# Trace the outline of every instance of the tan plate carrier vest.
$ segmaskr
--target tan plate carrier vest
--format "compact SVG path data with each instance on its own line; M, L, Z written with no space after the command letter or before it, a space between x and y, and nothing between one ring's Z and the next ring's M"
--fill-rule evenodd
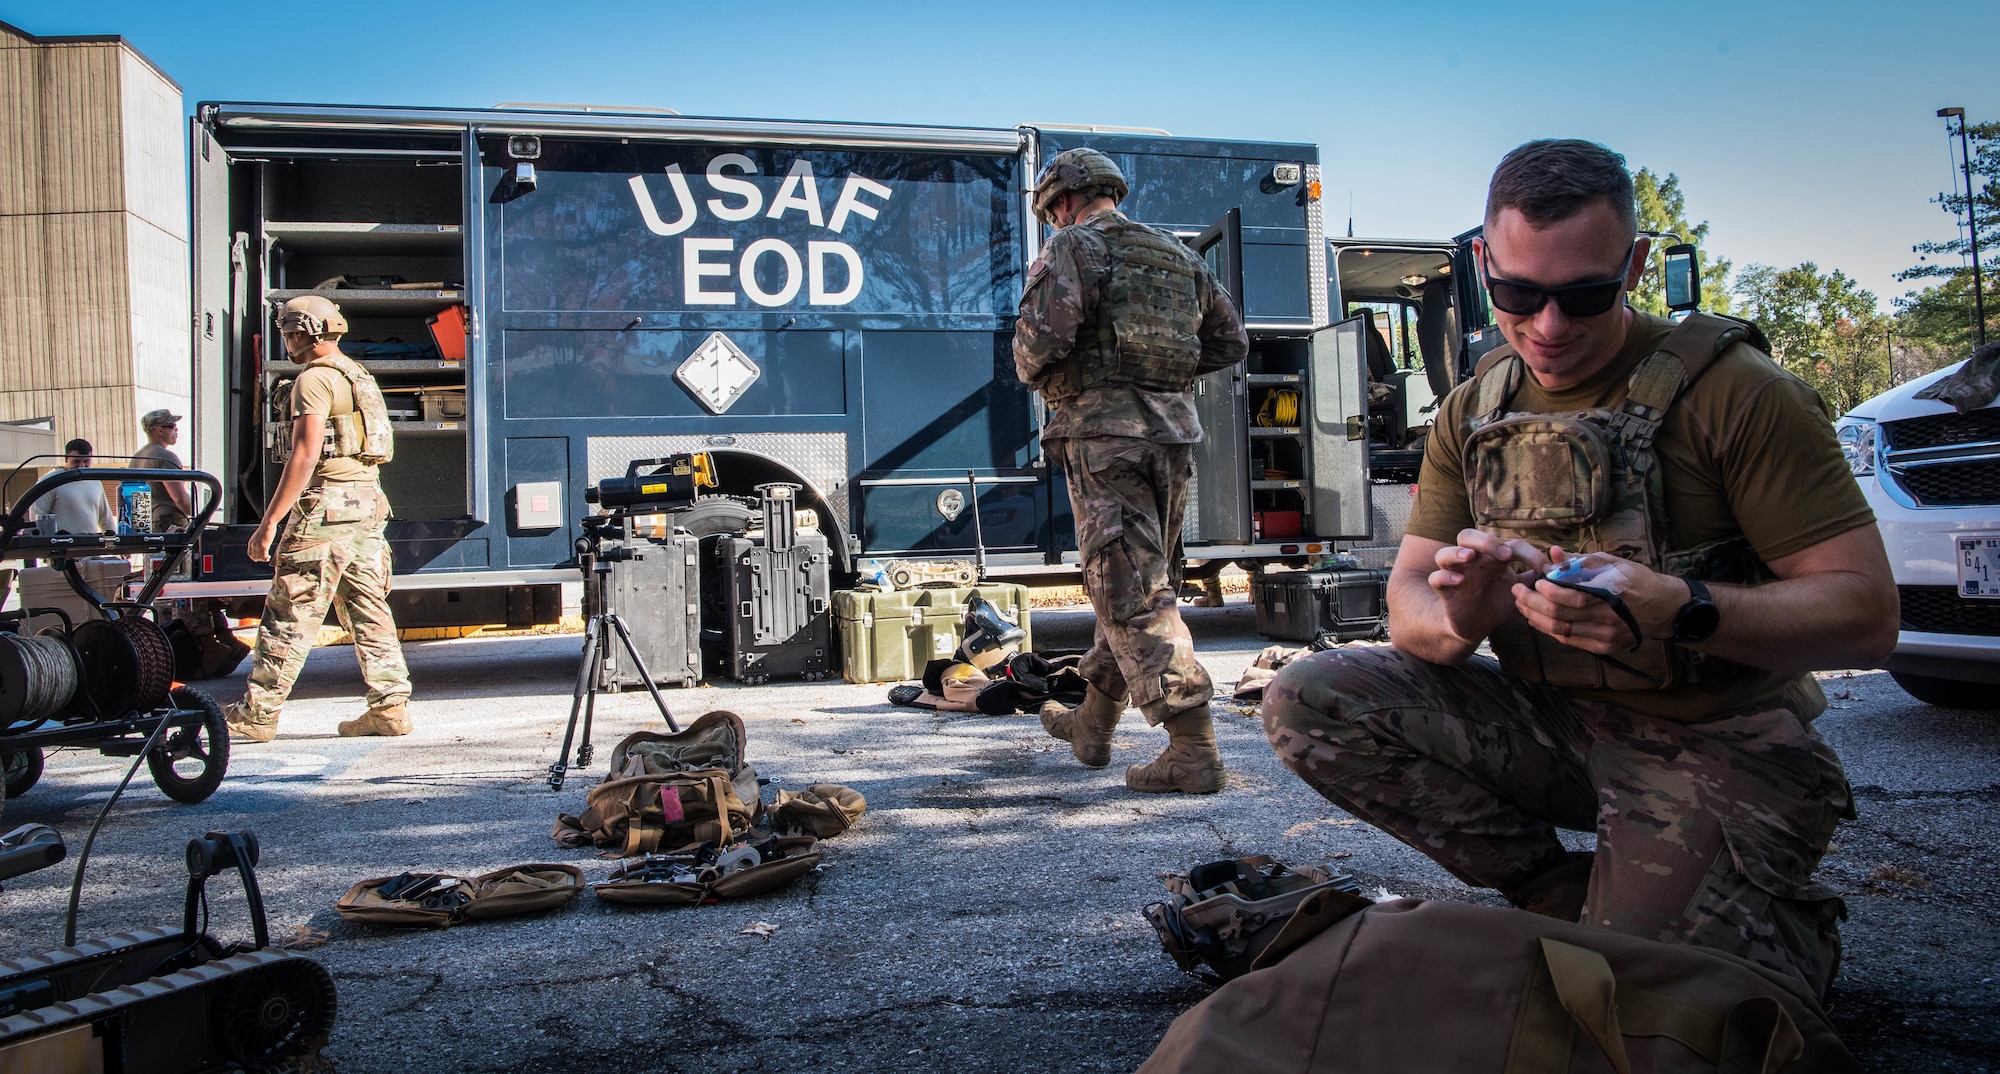
M349 384L356 408L352 413L328 416L322 458L354 457L367 466L381 465L392 461L394 453L393 427L380 389L372 375L343 353L315 360L339 372ZM287 418L275 445L280 462L289 454L292 397L288 394L273 400ZM296 392L295 380L286 384L287 392Z
M1186 392L1192 387L1201 352L1199 332L1203 312L1199 300L1199 264L1183 243L1146 226L1116 216L1096 227L1107 241L1110 266L1093 318L1085 325L1061 375L1048 385L1059 393L1049 401L1058 403L1104 383L1127 383L1153 391Z
M1621 406L1551 414L1508 412L1526 369L1511 344L1494 349L1478 365L1462 458L1472 514L1478 529L1505 539L1525 539L1543 551L1556 544L1571 552L1603 551L1676 576L1753 585L1774 578L1741 534L1686 550L1667 550L1663 478L1653 441L1670 408L1723 350L1740 341L1762 342L1754 326L1730 318L1694 312L1634 368ZM1636 650L1608 658L1567 646L1515 619L1489 638L1505 673L1518 678L1569 687L1655 691L1690 682L1715 682L1754 670L1659 640L1644 640Z

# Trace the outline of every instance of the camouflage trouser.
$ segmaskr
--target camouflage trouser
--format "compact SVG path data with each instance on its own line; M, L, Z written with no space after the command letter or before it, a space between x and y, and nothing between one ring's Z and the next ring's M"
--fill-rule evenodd
M273 553L275 572L261 621L246 693L247 723L274 724L314 644L330 606L350 635L367 689L368 710L379 711L408 701L411 685L387 599L391 578L390 555L383 535L390 508L386 496L374 485L327 485L304 491Z
M1842 816L1852 816L1848 784L1832 749L1792 711L1776 707L1697 724L1682 724L1504 676L1495 662L1479 657L1455 667L1430 664L1391 648L1322 652L1288 664L1266 690L1261 718L1279 758L1329 800L1413 846L1468 884L1511 891L1566 859L1555 829L1597 832L1597 849L1582 921L1626 933L1722 950L1797 976L1822 993L1838 966L1840 899L1809 879Z
M1192 638L1177 609L1183 568L1181 533L1192 463L1192 445L1155 443L1129 437L1087 437L1050 441L1046 449L1062 459L1075 521L1084 586L1096 615L1095 642L1078 669L1086 680L1111 697L1128 699L1154 724L1184 710L1206 703L1213 695L1211 679L1194 657Z

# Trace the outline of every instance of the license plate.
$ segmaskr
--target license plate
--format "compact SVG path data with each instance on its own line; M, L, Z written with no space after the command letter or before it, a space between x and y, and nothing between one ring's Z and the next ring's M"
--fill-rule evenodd
M1960 593L1961 597L2000 599L2000 536L1956 537Z

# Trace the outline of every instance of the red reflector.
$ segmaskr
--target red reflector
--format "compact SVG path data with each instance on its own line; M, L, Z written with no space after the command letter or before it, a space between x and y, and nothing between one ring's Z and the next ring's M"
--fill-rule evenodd
M1294 544L1288 544L1280 546L1280 554L1297 554L1300 549L1298 545Z
M213 556L205 553L202 557L202 570L204 574L213 573Z

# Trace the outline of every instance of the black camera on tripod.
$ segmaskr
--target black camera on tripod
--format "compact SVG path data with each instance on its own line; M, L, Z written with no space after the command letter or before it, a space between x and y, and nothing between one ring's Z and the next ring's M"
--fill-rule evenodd
M586 490L585 500L606 512L581 519L583 534L576 542L577 564L585 577L587 617L581 662L570 717L557 760L550 768L548 783L552 789L562 789L580 724L582 737L573 754L576 767L588 766L592 757L591 733L596 695L605 684L607 666L620 651L654 701L671 732L679 729L633 637L633 627L612 610L605 591L613 584L611 563L627 563L643 557L636 540L644 516L669 514L695 505L702 488L715 488L718 480L711 455L699 451L631 462L624 477L605 479ZM657 556L660 566L682 563L692 578L696 562L691 549ZM636 625L649 638L663 627L654 617L643 616ZM699 676L699 664L692 656L682 679L690 686ZM699 592L698 582L683 583L683 595ZM672 529L662 520L657 538L667 538ZM655 600L644 607L663 613L665 607ZM687 608L686 598L665 604Z

